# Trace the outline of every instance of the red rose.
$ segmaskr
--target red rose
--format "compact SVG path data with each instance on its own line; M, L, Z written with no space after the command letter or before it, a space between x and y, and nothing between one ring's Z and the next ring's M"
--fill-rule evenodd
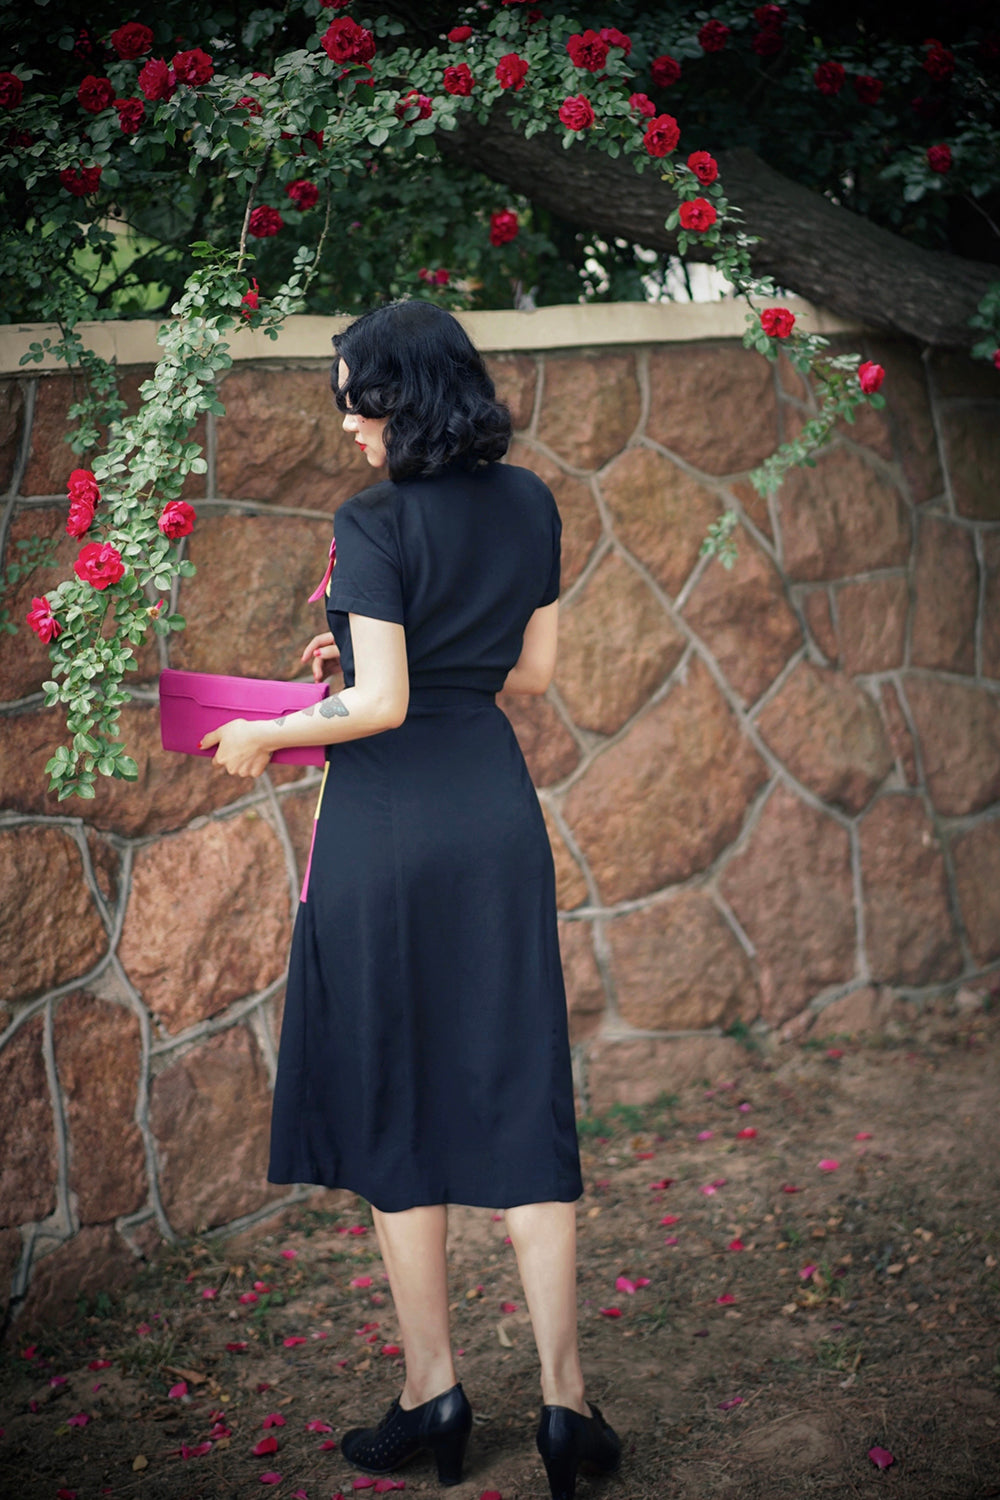
M883 90L883 82L869 75L859 75L854 78L854 87L858 99L862 104L874 106L878 104Z
M83 167L81 163L80 169L68 168L62 170L59 175L61 184L74 196L80 197L89 196L97 191L102 171L100 166Z
M76 497L70 496L70 504L65 529L68 534L78 538L88 531L94 519L95 507L93 503L82 497Z
M918 96L911 100L911 108L920 120L930 121L941 115L945 107L945 101L941 98L925 98Z
M495 75L504 90L512 89L517 92L523 87L529 66L527 62L515 53L509 53L500 58L495 70Z
M680 63L670 55L664 54L654 59L650 65L650 70L653 82L658 88L667 88L678 82L681 76L682 71Z
M283 220L279 211L271 207L262 205L253 209L249 217L248 230L251 235L260 238L276 236L283 227Z
M450 272L445 268L438 268L433 274L433 280L435 285L442 286L448 285L450 280Z
M771 338L784 339L790 336L795 322L795 315L785 308L771 308L763 311L760 316L761 325L765 333Z
M241 108L247 111L247 113L253 116L262 116L262 107L260 103L251 96L242 96L234 104L233 108Z
M0 108L11 110L20 105L23 95L23 82L17 75L11 72L0 72Z
M154 102L169 100L175 91L177 79L175 74L162 59L152 59L143 66L138 76L138 86L147 100Z
M407 124L411 124L418 120L430 118L433 112L433 102L431 98L415 89L411 89L398 100L395 106L396 117ZM411 115L415 109L417 114ZM406 119L409 114L412 118Z
M924 70L936 81L944 81L950 78L954 71L955 62L953 53L947 49L936 39L930 39L924 44L927 52L923 65Z
M307 211L315 206L319 197L319 190L317 185L305 179L299 179L287 185L286 192L298 209L302 211Z
M661 114L651 120L643 136L643 142L648 153L653 157L661 158L669 154L675 149L680 137L680 130L676 119L668 114Z
M145 107L143 102L136 98L123 98L112 101L118 114L121 131L127 135L137 134L145 115Z
M199 48L176 53L171 63L177 82L195 88L209 81L215 72L211 57Z
M994 352L992 358L992 363L997 370L1000 370L1000 346Z
M258 310L259 306L259 287L256 278L252 278L252 287L245 293L241 299L241 305L243 309L243 317L250 317L253 312Z
M622 50L625 56L630 55L632 44L631 38L614 27L606 27L601 29L600 34L601 39L611 47Z
M80 500L93 506L97 504L101 498L99 486L92 471L81 469L72 471L67 482L67 493L71 501Z
M753 15L754 20L759 27L766 30L773 30L778 29L783 25L785 18L785 11L783 7L777 4L765 4L755 8Z
M447 40L453 43L460 43L468 40L473 34L473 28L469 26L457 26L447 33Z
M753 39L751 45L756 55L762 58L768 58L778 55L784 48L784 40L782 35L779 31L772 29L763 29Z
M489 235L492 246L499 247L512 241L519 233L518 215L512 211L498 211L491 215Z
M681 203L679 210L679 217L681 225L684 229L700 233L707 231L716 222L717 214L715 207L706 199L700 197Z
M643 93L633 93L628 100L631 109L646 118L652 118L656 113L656 105Z
M818 65L814 72L813 77L817 88L823 95L832 96L838 94L842 88L845 78L845 69L839 62L828 60Z
M698 151L690 154L687 160L688 166L703 186L708 186L718 178L718 169L716 160L707 151Z
M12 129L8 131L5 143L6 147L11 150L24 149L34 144L34 137L30 131L20 131Z
M108 542L91 542L82 548L74 564L74 571L81 580L89 583L99 591L120 580L125 572L125 566L117 549Z
M952 165L952 154L950 148L947 144L938 144L927 148L926 157L928 165L932 171L941 174L947 173Z
M885 371L883 367L871 361L861 363L858 369L858 378L863 392L868 395L873 394L879 390L885 377Z
M347 16L333 21L321 40L321 45L333 62L341 64L366 63L374 57L376 49L374 35Z
M474 78L467 64L462 63L457 65L452 65L445 68L443 78L443 84L445 91L453 95L462 96L467 96L472 93L474 86Z
M111 33L110 41L119 58L126 60L134 60L152 49L154 38L152 30L142 23L129 22Z
M318 150L322 150L324 143L324 133L322 130L318 131L309 130L304 133L302 140L310 140L317 146ZM297 154L302 154L301 146Z
M710 19L698 31L698 41L704 52L709 53L719 52L725 48L730 34L730 27L715 19Z
M170 539L177 539L190 534L193 529L196 513L191 505L181 499L166 503L157 524L162 533Z
M26 621L42 642L47 644L62 633L62 629L52 612L46 597L40 596L32 597L31 608L26 615Z
M597 73L604 67L610 49L608 44L598 33L591 29L587 29L581 34L572 34L565 46L575 67Z
M78 100L84 110L93 113L99 113L110 106L115 96L114 87L107 78L89 75L80 83L77 94Z
M582 95L567 97L558 111L560 121L569 129L575 131L586 129L593 125L595 117L593 109L588 99Z

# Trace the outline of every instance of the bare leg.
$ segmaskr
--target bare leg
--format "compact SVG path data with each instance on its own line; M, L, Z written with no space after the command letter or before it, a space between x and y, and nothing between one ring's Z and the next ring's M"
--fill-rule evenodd
M505 1216L517 1258L541 1366L542 1403L565 1406L589 1417L577 1339L576 1264L576 1209L573 1203L556 1201L521 1205L506 1209Z
M400 1397L400 1407L409 1411L456 1385L457 1379L452 1358L449 1322L446 1249L447 1207L441 1203L386 1214L372 1206L374 1224L401 1331L406 1365L406 1381Z

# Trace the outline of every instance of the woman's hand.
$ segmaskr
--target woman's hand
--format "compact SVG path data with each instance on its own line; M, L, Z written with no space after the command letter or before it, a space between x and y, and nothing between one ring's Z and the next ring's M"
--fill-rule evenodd
M302 653L301 661L310 661L314 679L317 683L321 682L327 677L340 670L340 653L332 633L327 631L312 638Z
M255 724L243 718L236 718L203 735L199 748L218 747L212 763L219 765L231 775L256 777L262 774L271 759L271 752L263 748Z

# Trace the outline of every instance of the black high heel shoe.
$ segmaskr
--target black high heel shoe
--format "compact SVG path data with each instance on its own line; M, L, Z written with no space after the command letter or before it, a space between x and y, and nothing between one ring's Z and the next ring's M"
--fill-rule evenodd
M603 1473L615 1472L620 1465L621 1445L619 1437L605 1420L597 1407L588 1402L592 1417L586 1417L571 1408L544 1404L536 1441L548 1477L552 1500L574 1500L577 1471L581 1468Z
M443 1487L460 1484L465 1452L473 1422L472 1410L460 1383L429 1401L409 1410L403 1409L396 1397L375 1428L352 1428L343 1434L340 1446L345 1459L364 1471L380 1475L394 1471L426 1448L435 1456L439 1481Z

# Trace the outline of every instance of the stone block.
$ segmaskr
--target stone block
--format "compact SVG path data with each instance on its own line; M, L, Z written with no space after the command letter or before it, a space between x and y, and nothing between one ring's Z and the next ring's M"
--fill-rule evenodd
M562 522L560 590L563 594L579 577L602 535L602 522L589 482L569 475L540 448L524 442L514 442L508 458L512 464L530 469L552 490Z
M849 675L880 672L902 665L904 659L908 603L907 578L899 576L848 582L836 590L836 602L843 671Z
M988 521L1000 520L1000 486L996 480L1000 470L1000 404L994 401L956 404L941 402L940 415L944 446L954 502L959 515L975 520Z
M747 704L755 702L776 677L803 641L799 622L789 604L780 574L762 549L754 543L744 529L738 528L735 537L738 553L734 567L728 571L716 559L711 562L697 582L684 607L686 621L710 649L727 680Z
M219 384L218 392L227 414L217 419L216 489L220 496L244 500L255 500L332 513L338 504L372 482L373 472L357 444L342 428L343 418L335 406L329 384L329 363L325 360L310 368L272 368L241 365L233 368ZM325 547L317 575L307 594L323 574Z
M68 477L72 470L85 465L85 459L73 452L67 440L67 434L73 425L67 415L68 409L78 399L74 379L66 374L47 373L38 376L26 467L21 481L20 494L33 497L65 495Z
M599 1038L590 1043L587 1052L588 1113L599 1114L615 1103L640 1106L653 1103L663 1094L674 1094L684 1087L697 1084L716 1085L748 1073L754 1065L750 1055L733 1039L708 1036L691 1036L679 1038Z
M270 1096L265 1068L254 1039L244 1026L234 1026L196 1045L156 1076L150 1092L150 1123L157 1142L160 1164L161 1197L170 1225L181 1234L195 1234L232 1221L283 1195L287 1190L266 1182L269 1148Z
M157 841L136 850L129 904L119 946L120 959L145 1002L172 1033L219 1013L236 1000L263 988L284 973L290 936L288 883L283 850L274 829L252 808L239 815Z
M537 430L538 438L560 458L578 470L598 470L625 447L634 432L639 419L641 403L635 368L635 356L630 352L602 351L600 359L584 355L552 353L546 355L541 409Z
M309 596L321 580L327 560L331 534L331 523L298 517L222 515L202 520L190 539L189 555L199 571L181 582L179 607L187 622L187 629L169 638L171 666L187 670L282 679L307 679L300 656L311 637L327 628L323 602L309 603Z
M906 342L877 340L871 344L871 358L882 365L887 373L882 392L886 399L886 407L896 439L896 450L913 499L919 505L943 493L944 481L939 458L936 433L928 390L926 372L918 347Z
M804 594L802 602L803 610L809 630L815 643L831 665L838 665L840 650L837 633L833 618L829 592L825 587L810 590Z
M899 1007L893 989L870 986L864 986L830 1003L817 1013L811 1027L811 1034L818 1038L839 1038L852 1039L868 1035L881 1033L889 1022L895 1019Z
M568 912L585 903L588 895L587 886L583 873L561 834L550 809L543 804L542 809L552 850L556 880L557 907L561 911Z
M754 946L760 978L763 1017L774 1026L799 1012L808 1000L827 986L853 978L856 966L856 928L848 832L830 817L805 804L783 787L778 787L768 800L748 840L726 866L719 887Z
M85 881L82 860L76 841L60 828L23 825L0 831L0 999L28 999L91 969L108 949L107 935Z
M139 767L137 781L128 782L98 775L93 798L84 804L75 799L59 803L56 793L50 793L44 766L65 735L65 721L58 708L0 717L0 804L22 812L65 814L68 806L78 814L85 806L88 822L96 828L127 835L157 833L179 827L197 817L209 814L242 796L250 789L249 779L231 777L208 758L162 750L158 706L133 702L121 710L119 737Z
M919 521L915 571L915 600L911 646L911 665L970 674L975 673L975 633L978 593L978 572L973 539L968 529L941 518L925 515Z
M0 1229L0 1318L5 1319L10 1302L10 1295L13 1278L22 1258L23 1246L21 1235L17 1229Z
M839 447L820 456L814 469L796 468L789 471L777 496L784 551L785 572L790 578L813 581L843 578L879 569L906 565L910 551L910 513L897 487L857 452Z
M559 943L566 990L569 1018L570 1040L573 1045L599 1029L607 1004L605 989L594 953L592 923L583 921L559 921Z
M81 1299L89 1303L101 1292L121 1294L127 1289L134 1276L138 1261L111 1224L87 1226L48 1254L33 1261L31 1281L17 1321L18 1331L26 1334L63 1325L72 1318Z
M20 448L24 414L24 382L15 378L0 379L0 493L6 494L10 488Z
M86 829L85 833L92 867L99 890L107 903L112 906L117 902L120 886L121 857L117 849L105 838L92 829Z
M1000 798L1000 699L983 688L907 674L904 688L921 748L926 784L936 811L949 816L960 816L978 811Z
M579 762L580 754L576 742L551 703L545 697L521 693L508 692L498 695L497 702L512 724L535 787L546 787L568 776Z
M767 779L767 768L750 744L703 663L694 659L684 681L676 682L667 697L640 716L621 739L596 758L564 798L563 811L606 903L641 896L685 879L708 866L737 835L752 797Z
M943 399L962 398L987 400L1000 398L1000 374L990 362L972 358L964 352L940 349L932 352L930 363L935 391L938 397Z
M880 686L880 702L889 739L900 773L908 786L917 786L918 780L915 749L912 736L903 711L895 685L891 682L883 682Z
M619 1013L628 1024L642 1030L703 1030L714 1026L725 1027L735 1020L752 1021L760 1011L760 996L749 960L737 938L708 895L699 891L683 891L669 901L659 902L608 921L607 928Z
M893 757L875 702L843 673L802 660L760 714L757 724L764 739L795 777L825 800L856 813L866 805L892 767Z
M985 568L985 579L982 633L982 675L1000 681L1000 532L983 532L982 538Z
M954 838L952 853L959 904L973 956L978 964L985 965L1000 957L1000 818L994 818L977 825Z
M135 1116L140 1077L141 1049L138 1018L124 1008L81 992L62 998L55 1011L54 1038L56 1065L68 1128L70 1164L68 1185L75 1194L81 1223L103 1222L136 1211L146 1199L144 1147Z
M671 596L677 596L698 560L700 548L710 524L717 519L723 507L717 493L692 478L670 460L646 446L628 448L601 477L601 490L612 516L618 538L651 573Z
M774 533L767 497L758 493L749 481L741 479L729 481L727 488L741 505L748 519L773 543Z
M24 1023L0 1051L0 1228L14 1228L23 1223L45 1219L54 1210L57 1166L52 1106L43 1055L43 1020L39 1015Z
M529 355L511 354L499 354L488 357L485 362L489 374L494 382L498 399L509 407L514 431L523 430L530 425L534 408L538 371L537 361Z
M606 554L582 587L560 611L559 646L555 683L576 725L597 733L613 735L625 724L680 661L687 642L667 616L658 598L634 568L616 551Z
M778 445L777 399L772 367L758 355L729 342L662 346L651 349L649 358L650 408L646 428L647 436L707 474L731 475L761 463Z
M949 909L944 861L934 830L919 797L894 793L879 799L862 821L859 830L865 915L865 936L870 972L875 981L890 984L925 984L954 977L963 965Z

